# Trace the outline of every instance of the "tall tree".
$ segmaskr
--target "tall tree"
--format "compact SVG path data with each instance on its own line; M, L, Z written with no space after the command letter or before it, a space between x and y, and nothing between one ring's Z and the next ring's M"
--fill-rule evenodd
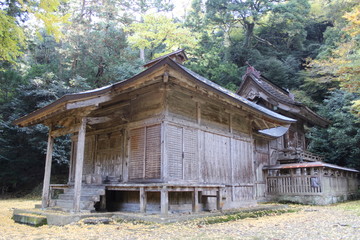
M319 56L320 57L309 64L309 73L313 75L317 75L316 79L323 82L337 82L343 90L351 92L360 93L360 42L359 38L360 34L360 5L358 2L352 9L345 13L338 23L336 20L334 27L336 31L333 29L329 29L328 33L336 34L336 37L330 34L326 36L331 39L338 39L334 43L331 41L330 45L334 46L329 51L329 46L325 47ZM355 98L353 107L355 112L360 116L360 100Z
M320 114L332 121L331 126L325 129L321 128L313 128L307 136L312 140L309 147L311 151L325 156L325 161L342 166L352 167L360 170L360 148L358 147L360 144L360 125L359 121L356 121L356 117L349 112L353 100L359 97L358 94L343 92L345 91L335 90L324 102L324 106L320 108Z
M282 2L282 0L208 0L206 3L207 16L212 20L218 23L223 25L228 30L237 24L241 24L244 30L245 36L243 42L243 47L248 48L252 47L253 42L254 38L257 41L267 41L254 34L256 33L254 31L255 28L266 14L273 9L276 3Z
M148 49L150 59L157 56L157 53L162 53L160 54L168 53L177 49L185 47L185 46L194 47L196 43L196 34L191 32L185 27L180 24L173 21L165 16L152 14L144 16L143 22L135 22L128 27L127 30L132 33L128 38L131 45L136 48L143 49Z
M67 21L68 15L57 14L57 12L60 5L63 0L51 0L53 1L42 0L38 1L34 0L27 1L21 0L9 0L1 3L0 18L0 61L6 61L11 63L15 63L16 58L22 55L22 49L25 45L25 41L26 39L22 23L28 19L28 15L34 16L44 27L48 34L53 35L58 40L62 35L58 24Z

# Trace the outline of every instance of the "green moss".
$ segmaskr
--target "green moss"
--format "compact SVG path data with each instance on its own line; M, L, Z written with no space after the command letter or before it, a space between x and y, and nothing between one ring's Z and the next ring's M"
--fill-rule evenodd
M31 213L23 213L19 214L14 214L12 218L15 222L32 226L37 227L48 224L47 223L47 218L41 215L39 215Z
M227 215L215 217L211 217L203 219L198 223L202 225L208 224L223 223L225 222L234 221L247 218L257 218L265 216L271 216L280 215L286 213L291 213L296 212L299 210L297 209L282 209L278 210L265 210L250 212L242 212L234 214Z

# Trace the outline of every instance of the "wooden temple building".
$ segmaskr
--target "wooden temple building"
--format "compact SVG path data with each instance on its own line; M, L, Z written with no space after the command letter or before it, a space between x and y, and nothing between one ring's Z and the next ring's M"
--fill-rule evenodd
M273 83L260 74L260 72L249 66L237 93L241 96L259 105L272 110L280 114L298 120L291 124L288 130L281 136L274 131L266 138L262 135L254 134L255 147L254 155L255 165L255 172L257 191L257 200L287 201L314 204L327 204L350 199L358 193L359 183L357 170L346 168L323 162L322 157L306 151L308 142L305 136L305 125L309 127L315 126L326 127L331 123L328 120L323 118L315 113L303 104L294 100L294 96L289 91L278 86ZM261 130L265 134L268 130Z
M73 212L102 210L118 211L159 212L165 215L169 212L188 211L217 210L253 205L262 200L273 199L278 196L323 196L328 195L349 197L358 187L356 170L335 166L322 162L321 158L307 152L304 131L304 124L327 126L329 122L294 100L288 92L272 84L253 69L248 71L237 93L231 92L186 68L182 64L187 58L183 50L179 50L145 64L147 69L130 79L97 89L64 96L50 104L15 121L18 126L45 125L49 127L48 142L42 199L42 208L55 208ZM72 142L68 184L50 184L53 145L55 137L71 134ZM64 191L55 199L50 193L57 188Z

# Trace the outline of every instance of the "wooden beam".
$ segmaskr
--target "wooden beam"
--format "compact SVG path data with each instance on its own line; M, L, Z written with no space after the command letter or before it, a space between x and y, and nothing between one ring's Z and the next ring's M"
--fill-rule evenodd
M100 104L101 103L111 100L111 97L108 95L104 95L106 96L102 96L90 99L79 101L77 102L67 103L66 108L67 110L74 109L91 106L95 106Z
M57 137L62 136L68 134L74 133L79 131L80 125L81 124L78 124L70 127L60 128L55 130L51 132L51 136L53 137Z
M48 140L46 157L45 168L44 178L43 183L42 202L42 208L45 208L49 206L49 202L50 198L49 199L50 185L51 170L52 160L52 155L53 149L54 139L51 135L51 129L50 127L49 133Z
M76 155L75 179L74 193L74 197L73 210L75 212L79 212L80 210L80 202L82 182L83 164L84 158L85 140L86 128L87 118L83 116L81 123L78 134L77 150Z
M168 72L164 72L163 78L163 82L166 83L168 82L169 78L169 73Z
M98 124L107 122L113 119L109 117L89 117L88 120L88 124L92 125L94 124Z
M162 176L161 176L163 180L167 181L169 177L169 175L168 170L169 172L168 165L168 155L167 142L166 136L167 126L166 122L162 122L161 125L161 152L162 150L161 159L161 164Z
M197 122L198 125L201 125L201 104L198 100L196 103L196 108Z
M141 213L145 213L146 212L147 198L146 194L145 189L144 187L140 187L140 195L139 193L140 201L140 211Z

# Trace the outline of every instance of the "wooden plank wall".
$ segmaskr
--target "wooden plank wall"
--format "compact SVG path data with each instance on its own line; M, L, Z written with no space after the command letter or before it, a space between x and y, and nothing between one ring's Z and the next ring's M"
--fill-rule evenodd
M101 175L103 179L107 176L112 181L119 182L131 179L160 179L161 162L159 161L161 153L160 148L160 125L137 128L140 126L148 125L145 121L155 121L159 122L164 109L164 92L160 89L161 83L156 83L115 97L112 102L100 107L92 113L91 117L106 117L110 120L96 124L87 129L86 137L83 175L94 174ZM76 136L74 136L72 146L72 160L76 155ZM74 176L74 162L71 165L69 180L73 182ZM128 143L125 136L128 131L130 134ZM127 144L129 143L133 148L128 151ZM128 160L129 153L132 157L131 161ZM133 147L137 144L139 146Z
M83 175L92 174L94 173L94 157L96 140L95 136L88 136L85 141L84 160L83 171ZM72 143L71 150L70 159L69 180L71 182L75 180L75 170L76 160L77 140L77 136L73 136L71 139Z
M231 166L230 139L227 137L207 132L205 132L204 137L204 157L202 165L202 173L204 181L210 183L231 183L231 172L232 174Z
M258 138L256 138L255 141L255 167L256 187L256 197L259 198L264 198L266 193L266 181L263 170L263 167L270 164L269 147L269 142L266 140Z
M198 133L196 129L182 126L178 126L170 124L166 126L166 145L168 160L168 175L169 179L187 180L191 181L193 180L197 180L199 176L198 155Z
M100 175L106 177L114 178L119 180L122 179L123 155L123 143L124 139L122 133L119 131L117 131L112 133L100 134L96 136L97 141L96 145L95 162L95 174Z
M240 200L254 200L254 180L253 149L250 122L245 112L238 109L234 111L228 107L202 97L198 95L194 95L190 92L177 86L172 85L167 95L168 111L166 116L165 133L165 140L166 144L165 148L168 166L168 176L164 176L171 182L173 181L180 182L189 182L224 184L229 186L225 192L227 200L239 201ZM215 194L210 192L204 194Z

